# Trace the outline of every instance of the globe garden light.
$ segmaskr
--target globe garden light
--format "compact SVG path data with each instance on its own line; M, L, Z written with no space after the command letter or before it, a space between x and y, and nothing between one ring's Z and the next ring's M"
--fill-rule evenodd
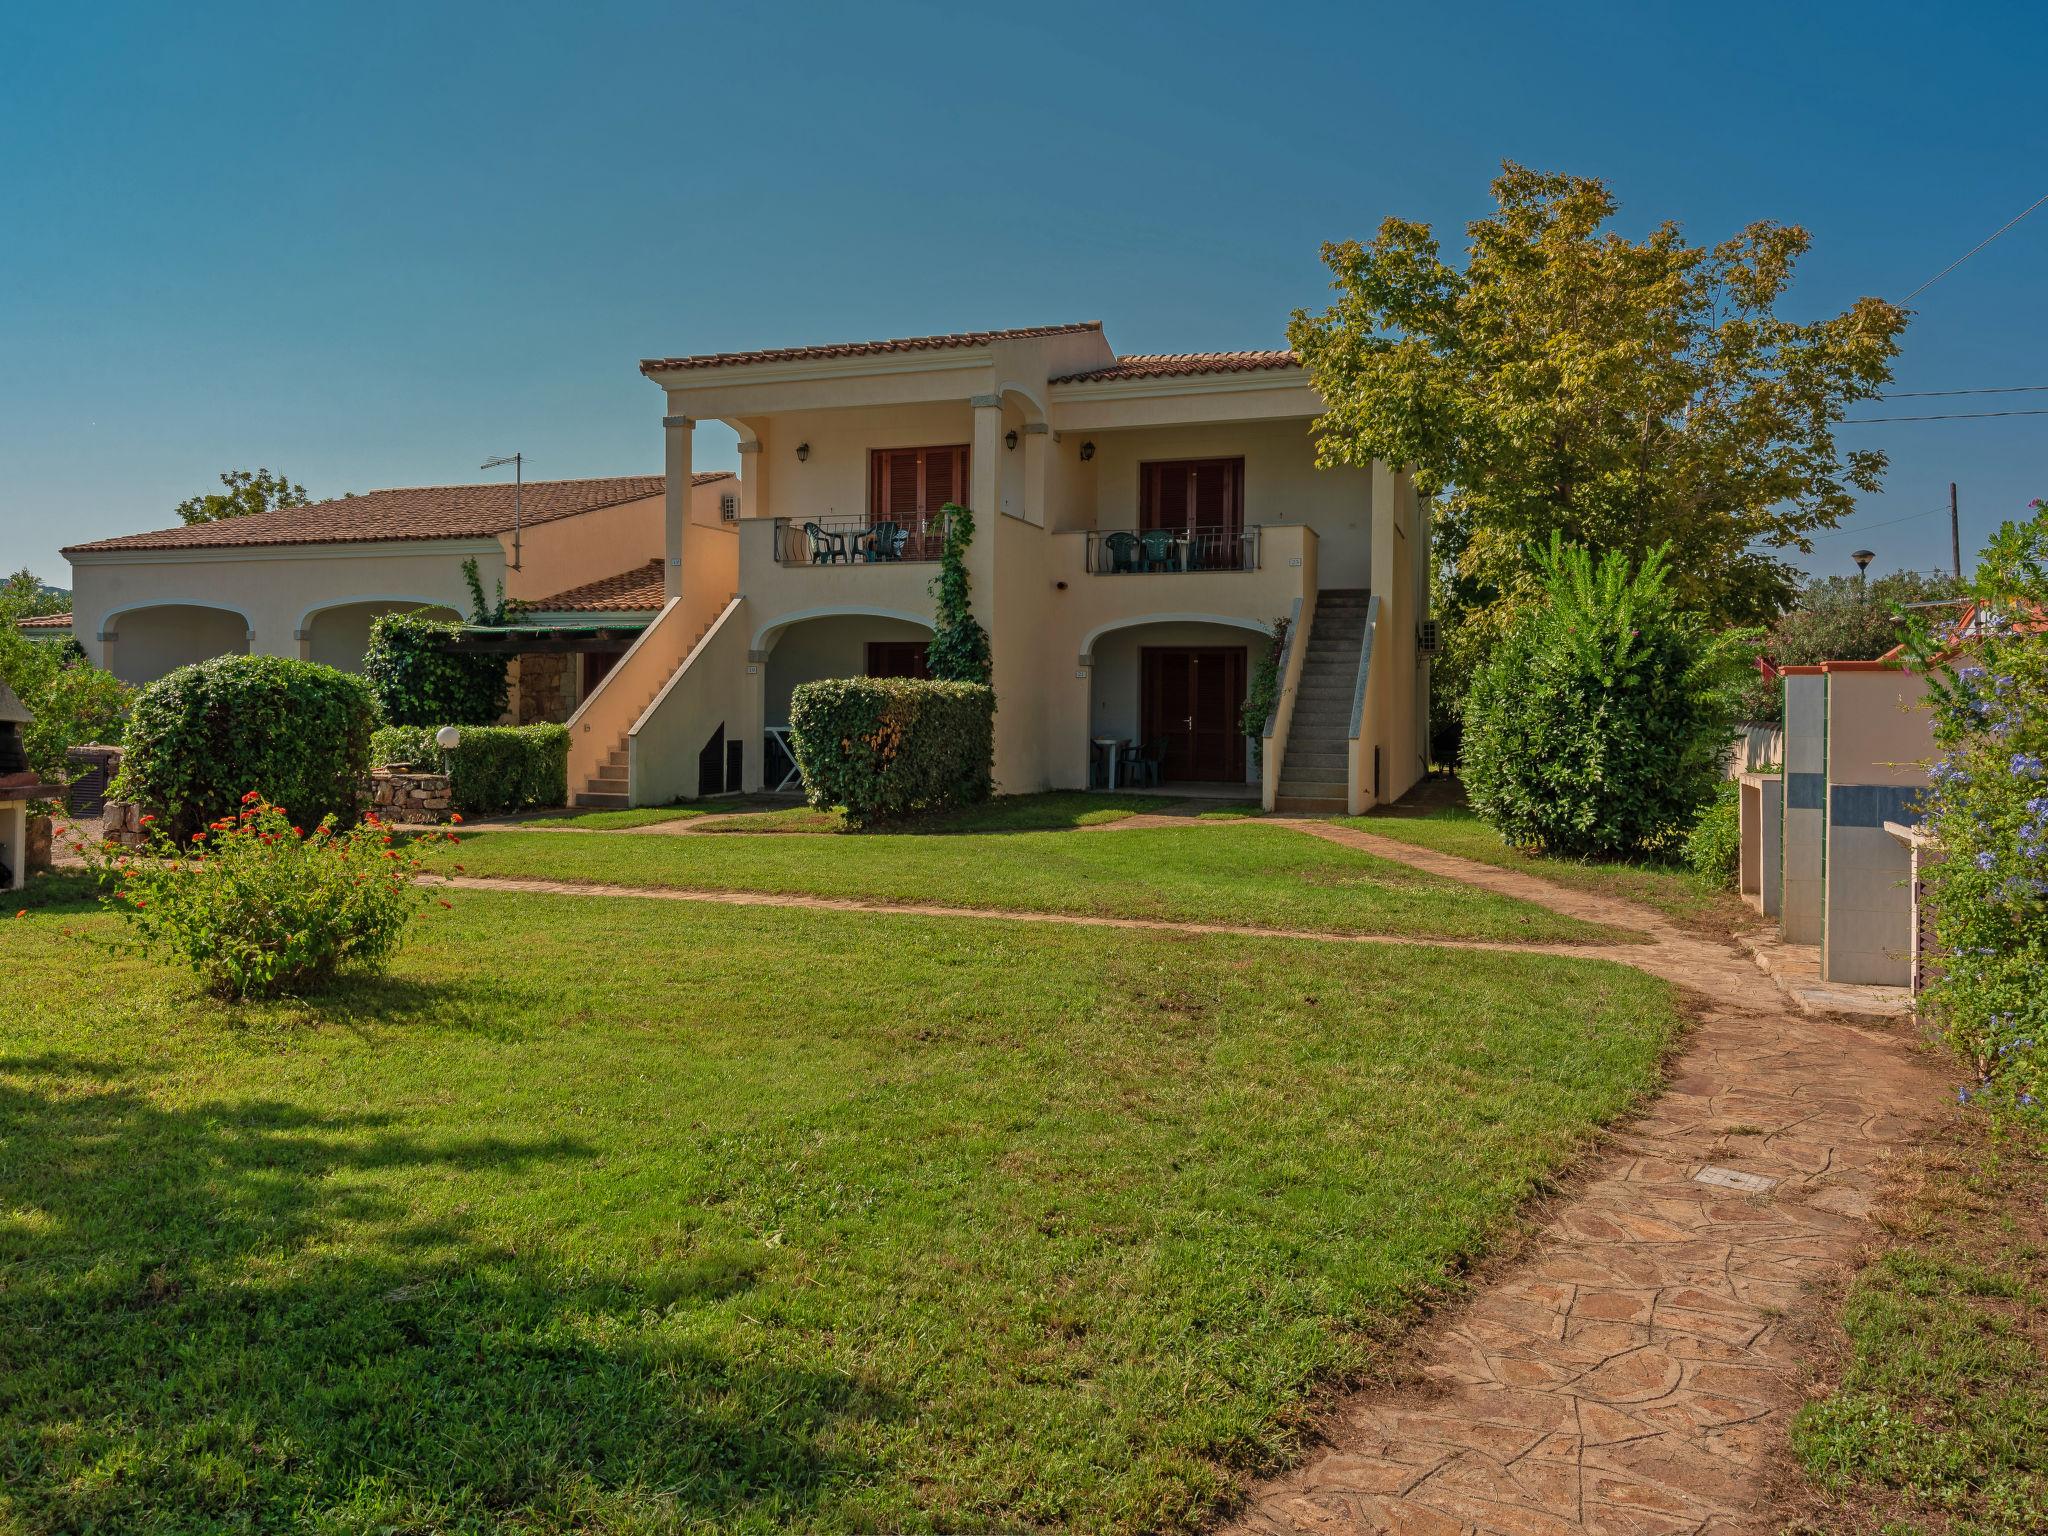
M454 726L443 726L436 733L435 742L443 751L454 751L459 747L461 738L460 731Z

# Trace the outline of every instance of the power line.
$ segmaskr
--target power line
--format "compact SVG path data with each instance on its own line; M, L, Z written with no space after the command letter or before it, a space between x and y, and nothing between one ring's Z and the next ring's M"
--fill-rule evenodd
M1897 422L1916 422L2048 415L2048 408L1970 412L1865 418L1844 418L1839 425L1855 425Z
M1942 390L1904 391L1888 392L1876 397L1883 399L1899 399L2039 392L2048 392L2048 385L2031 386L1986 387Z
M1998 238L2044 203L2048 203L2048 193L2044 193L2026 208L1923 283L1906 296L1902 303L1909 303L1916 297Z
M1947 512L1946 506L1932 509L1846 530L1837 530L1814 536L1809 542L1820 542L1831 538L1860 537L1864 534L1901 523Z

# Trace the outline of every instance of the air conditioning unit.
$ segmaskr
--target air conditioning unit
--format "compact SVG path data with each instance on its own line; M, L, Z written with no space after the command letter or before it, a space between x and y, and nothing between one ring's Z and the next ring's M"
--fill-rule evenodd
M1421 622L1418 629L1418 644L1421 655L1434 656L1439 652L1439 620L1427 619Z
M734 493L726 493L721 495L720 504L720 513L722 521L736 521L739 516L739 497Z

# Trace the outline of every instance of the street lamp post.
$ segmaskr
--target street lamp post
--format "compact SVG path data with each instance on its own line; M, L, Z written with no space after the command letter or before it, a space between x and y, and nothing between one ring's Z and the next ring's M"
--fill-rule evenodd
M1860 583L1867 585L1867 568L1869 564L1875 557L1875 552L1867 549L1860 549L1852 552L1851 557L1858 569Z

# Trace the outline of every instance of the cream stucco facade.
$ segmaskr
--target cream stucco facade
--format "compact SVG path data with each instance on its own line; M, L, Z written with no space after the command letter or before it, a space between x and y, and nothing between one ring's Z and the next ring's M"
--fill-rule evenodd
M571 785L595 803L667 801L724 782L718 744L738 742L743 787L761 788L792 687L807 679L903 665L903 644L928 633L934 614L936 483L976 514L968 562L974 612L990 636L998 704L995 773L1001 792L1082 787L1110 772L1099 738L1162 750L1174 777L1252 783L1268 806L1293 800L1356 811L1403 794L1425 770L1427 512L1405 474L1386 467L1318 469L1312 427L1322 402L1285 353L1118 360L1096 325L648 362L642 371L664 392L666 609L572 719ZM737 576L704 579L696 524L673 488L690 484L699 423L726 422L741 439ZM1263 758L1236 723L1245 685L1283 619L1297 629ZM1339 743L1309 783L1290 786L1284 765L1291 738L1314 728ZM1342 593L1345 614L1367 615L1362 639L1313 647L1319 596ZM1323 672L1309 681L1343 698L1296 702L1312 649ZM872 556L900 539L897 558Z

